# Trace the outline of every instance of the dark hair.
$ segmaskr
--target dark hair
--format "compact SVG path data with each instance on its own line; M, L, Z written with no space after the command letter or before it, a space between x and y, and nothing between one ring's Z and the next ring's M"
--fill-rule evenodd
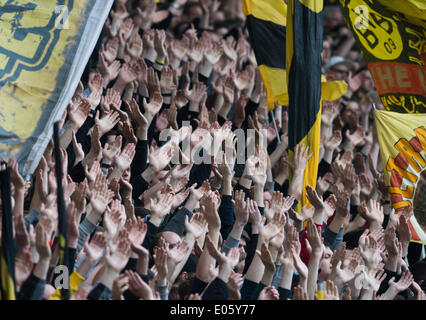
M409 269L413 276L415 282L416 281L418 284L422 279L423 281L423 283L421 285L422 290L425 291L426 291L426 260L421 260L423 261L419 261L410 266Z
M351 231L345 234L343 238L343 242L346 242L346 248L351 250L356 248L359 244L359 239L365 230L364 226L363 228L362 226L361 228Z
M184 15L189 14L189 10L193 8L194 7L200 7L199 3L196 1L192 1L188 2L184 5L182 14Z
M193 283L195 279L195 273L187 273L187 274L184 280L179 284L178 289L179 296L181 300L184 300L186 297L190 292L193 285Z

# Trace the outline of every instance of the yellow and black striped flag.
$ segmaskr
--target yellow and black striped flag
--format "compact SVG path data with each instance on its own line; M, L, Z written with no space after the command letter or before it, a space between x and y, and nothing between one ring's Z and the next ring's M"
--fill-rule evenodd
M8 167L6 170L0 172L0 182L2 202L2 228L0 248L0 290L0 300L16 300L16 293L14 265L15 253L13 236L12 213L11 201L10 182L10 170Z
M304 175L302 197L300 202L302 206L308 202L305 193L305 186L310 185L315 189L318 169L321 117L321 58L323 34L322 19L323 0L287 0L287 19L286 50L286 64L289 102L288 107L288 123L289 155L292 159L295 148L299 143L309 147L309 153L314 153L307 164Z
M243 11L246 17L246 24L249 34L251 43L263 81L267 96L267 105L269 110L274 109L274 101L281 105L288 105L286 69L286 32L287 6L283 0L242 0L243 7Z

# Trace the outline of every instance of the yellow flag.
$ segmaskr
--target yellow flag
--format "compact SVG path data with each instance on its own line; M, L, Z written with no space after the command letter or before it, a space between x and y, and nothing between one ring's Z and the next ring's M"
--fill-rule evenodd
M16 154L23 174L30 174L34 171L52 134L53 123L59 120L71 98L97 41L114 0L45 0L41 1L19 0L0 0L0 137L0 157L7 159Z
M380 147L381 156L383 163L385 178L385 182L389 190L392 206L397 214L406 207L411 207L411 215L409 220L412 236L412 241L421 242L426 244L426 114L404 114L386 111L375 111L375 119Z
M287 6L284 1L268 0L242 0L243 11L246 17L246 24L250 39L262 79L264 84L267 97L267 105L269 110L274 109L274 101L281 105L288 105L288 100L286 70L286 40Z

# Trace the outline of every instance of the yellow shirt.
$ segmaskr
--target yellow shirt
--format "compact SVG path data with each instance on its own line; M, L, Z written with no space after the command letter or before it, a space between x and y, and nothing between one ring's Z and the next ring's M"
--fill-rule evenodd
M85 279L85 278L80 275L77 271L75 271L71 274L70 279L70 296L71 296L77 291L81 284ZM50 300L61 300L61 289L56 289L56 291L47 299Z

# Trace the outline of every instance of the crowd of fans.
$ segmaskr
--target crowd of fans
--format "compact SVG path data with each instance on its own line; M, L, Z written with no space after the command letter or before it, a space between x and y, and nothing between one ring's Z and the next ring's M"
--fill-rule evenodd
M288 157L288 119L286 107L277 105L274 110L279 138L266 104L266 95L244 23L240 0L177 0L173 2L149 0L116 0L87 68L62 120L60 142L64 175L62 181L67 213L67 250L70 256L69 274L71 300L184 300L316 300L361 300L426 299L424 282L426 275L423 245L410 242L409 209L398 215L393 213L385 184L371 106L383 109L366 66L337 5L326 5L324 9L323 72L329 80L346 80L348 92L337 101L323 101L317 187L306 186L306 194L311 206L304 206L298 214L296 206L301 202L305 167L312 153L307 146L297 145L292 161ZM38 167L28 183L20 176L16 159L10 159L14 233L17 250L15 262L17 298L25 300L60 299L58 264L58 233L57 186L52 142L46 149ZM236 128L246 133L245 141L235 134Z

